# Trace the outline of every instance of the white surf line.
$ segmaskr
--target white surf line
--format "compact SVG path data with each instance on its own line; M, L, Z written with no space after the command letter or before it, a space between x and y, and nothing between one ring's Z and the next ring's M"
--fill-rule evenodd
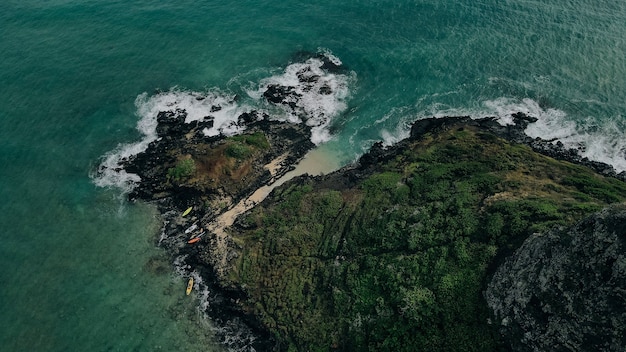
M253 194L242 200L236 205L219 216L213 221L206 226L206 229L216 235L216 246L214 249L219 259L220 264L218 268L219 275L224 274L222 270L226 267L227 261L227 246L226 244L228 236L225 230L232 225L238 216L251 209L256 205L263 201L271 192L275 188L300 175L307 174L315 176L334 171L340 167L337 161L326 158L318 151L313 150L306 155L296 166L294 170L288 172L278 179L257 189ZM272 175L276 175L288 154L283 154L266 165L265 168L269 170Z

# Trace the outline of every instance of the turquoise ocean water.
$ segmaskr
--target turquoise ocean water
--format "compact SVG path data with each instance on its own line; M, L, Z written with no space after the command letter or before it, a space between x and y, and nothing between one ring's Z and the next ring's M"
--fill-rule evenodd
M180 102L196 94L239 95L245 104L255 104L254 90L270 76L286 79L283 73L298 52L325 52L342 61L348 72L337 80L347 88L344 96L321 102L332 119L325 128L324 148L346 162L353 160L377 140L392 142L407 135L407 123L417 118L450 114L501 116L504 124L508 113L520 109L540 118L527 132L535 137L556 138L583 151L587 157L613 164L619 171L626 170L626 2L615 0L520 0L315 1L205 1L3 0L0 4L0 312L0 351L212 351L222 349L211 337L214 325L199 312L200 295L184 296L185 280L176 274L165 253L156 246L161 223L153 206L125 202L121 189L95 173L105 158L146 137L136 126L151 119L147 112L170 98Z

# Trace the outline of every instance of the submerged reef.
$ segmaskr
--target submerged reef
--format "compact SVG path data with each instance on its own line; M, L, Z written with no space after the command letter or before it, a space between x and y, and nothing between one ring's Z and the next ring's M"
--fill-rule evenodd
M282 177L315 145L310 140L310 127L272 121L262 113L254 111L241 116L240 123L246 127L242 135L206 137L199 132L207 126L184 123L184 111L164 112L159 118L159 140L124 165L126 171L138 174L142 181L129 197L157 203L166 223L159 242L190 269L199 273L211 293L206 312L225 328L218 332L226 346L234 349L322 351L339 350L449 351L550 350L584 351L593 348L618 350L626 345L616 334L624 331L624 207L605 207L626 201L625 174L616 174L610 166L580 158L577 153L556 144L527 137L523 131L534 118L521 114L514 115L515 125L503 126L492 118L453 117L415 121L410 137L388 148L377 142L359 161L326 176L299 176L272 190L264 200L251 197L260 189ZM264 95L271 104L287 104L298 97L287 87L271 86ZM202 236L199 242L188 244L189 236ZM180 215L189 206L194 210L186 217ZM242 204L242 212L231 212Z

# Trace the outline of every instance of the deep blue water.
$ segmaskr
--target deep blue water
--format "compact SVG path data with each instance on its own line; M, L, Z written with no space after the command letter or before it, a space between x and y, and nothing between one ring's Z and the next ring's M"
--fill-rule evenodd
M626 2L614 0L533 1L529 0L395 1L319 1L309 4L298 1L136 1L4 0L0 5L0 252L0 344L5 351L140 350L218 350L211 340L211 324L198 312L199 296L184 297L185 280L177 275L156 243L161 222L152 206L126 202L118 187L98 187L94 173L106 154L146 138L137 128L148 106L158 105L157 89L178 99L207 91L241 95L248 104L256 103L250 94L265 78L280 76L298 51L329 52L346 66L347 97L328 102L335 113L325 130L332 134L324 147L346 162L353 160L377 140L394 141L406 135L408 123L417 118L450 114L507 116L511 111L524 110L541 119L527 131L534 136L558 138L570 146L583 147L590 158L612 163L619 171L626 170L625 150L626 74Z

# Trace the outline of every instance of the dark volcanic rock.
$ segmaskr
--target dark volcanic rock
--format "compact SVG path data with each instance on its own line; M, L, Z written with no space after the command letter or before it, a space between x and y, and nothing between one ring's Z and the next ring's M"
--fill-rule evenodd
M626 207L622 205L608 208L565 231L554 230L544 234L536 234L527 239L521 247L497 270L488 287L485 296L503 335L509 340L513 351L626 351Z
M263 95L267 100L273 103L278 104L284 103L290 95L297 95L294 90L295 87L289 86L283 86L275 84L270 84L267 88Z
M186 128L184 123L187 113L183 110L177 110L175 111L167 111L159 112L157 116L157 134L159 137L170 136L177 136L185 133Z

